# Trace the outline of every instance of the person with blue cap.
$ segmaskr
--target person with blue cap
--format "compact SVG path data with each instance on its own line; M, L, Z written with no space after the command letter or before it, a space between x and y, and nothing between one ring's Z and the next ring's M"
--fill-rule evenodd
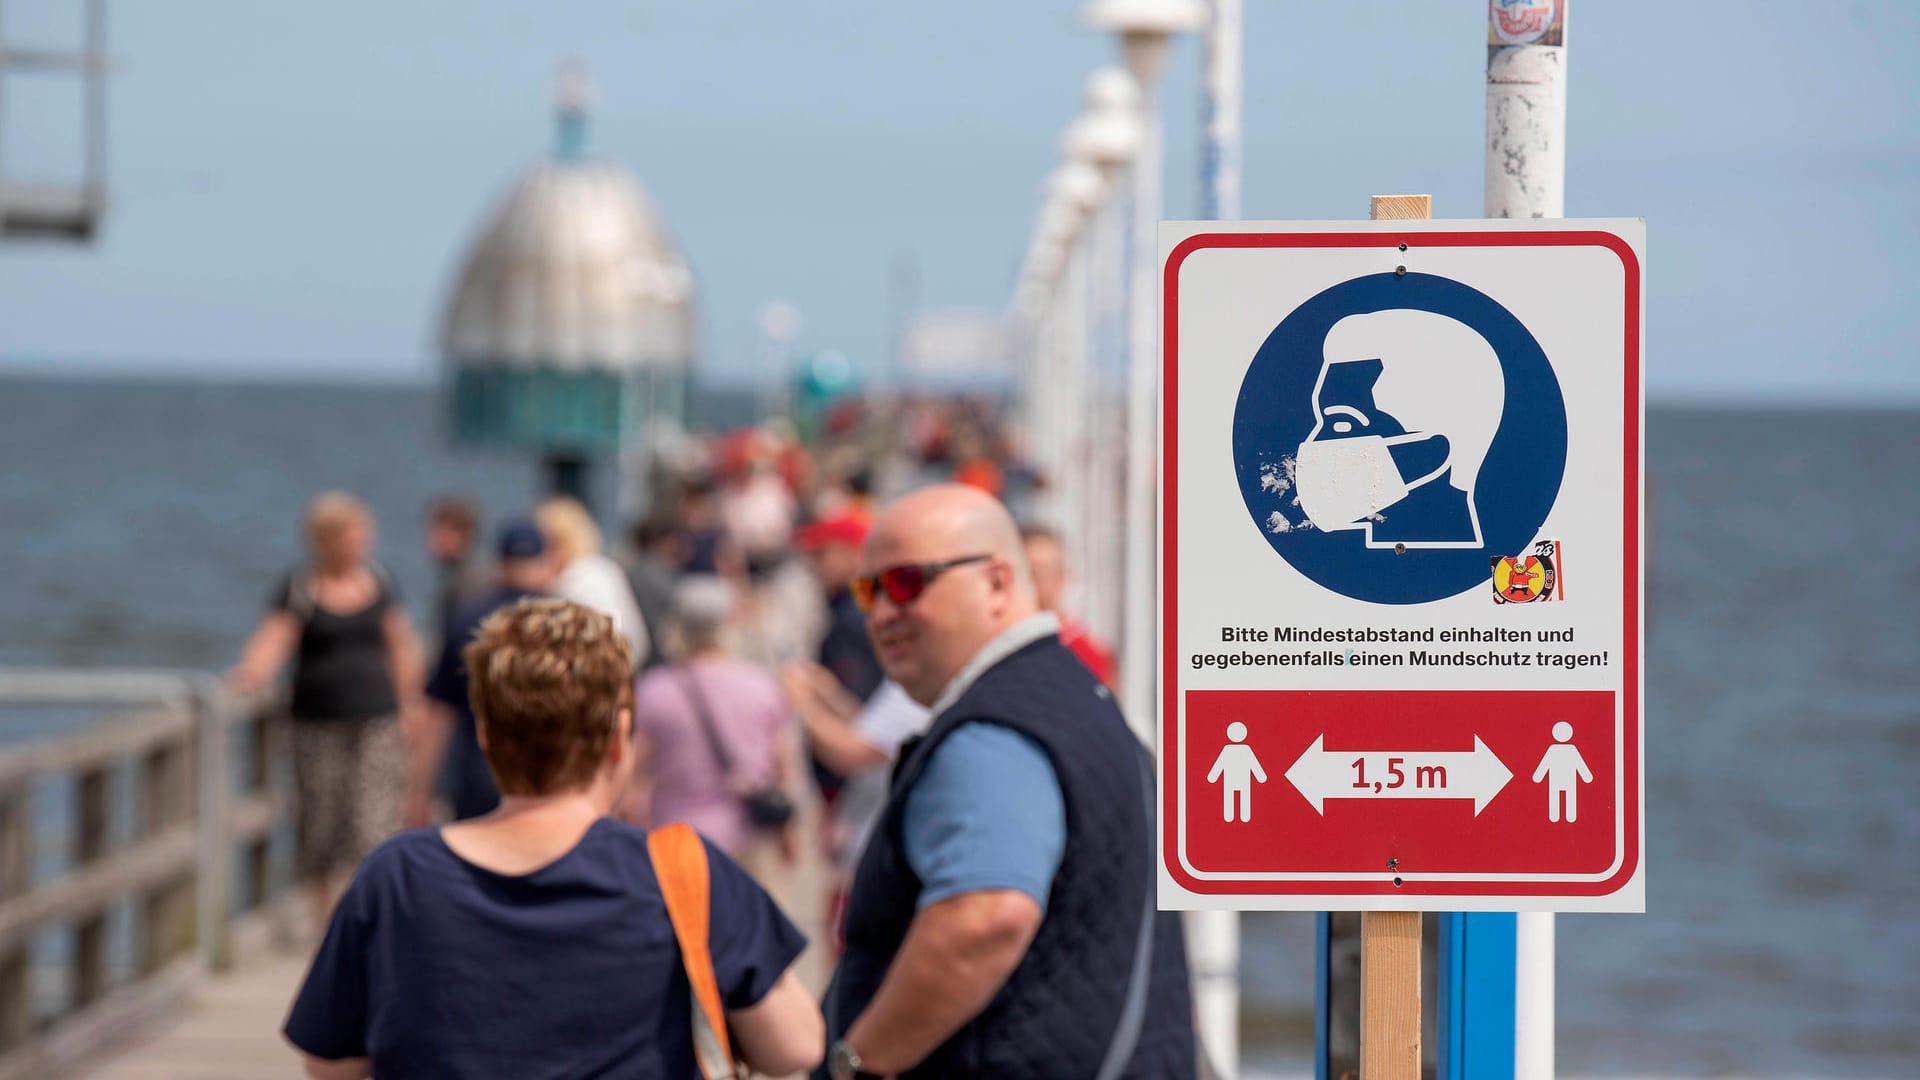
M468 677L462 658L463 649L487 616L522 599L548 595L554 575L543 533L533 521L522 518L506 522L497 537L497 586L491 594L456 611L447 623L438 662L425 687L435 721L428 725L428 751L420 756L421 766L411 783L406 815L408 828L431 823L430 797L438 783L449 802L452 820L466 820L492 811L500 796L478 741L476 720L470 702Z

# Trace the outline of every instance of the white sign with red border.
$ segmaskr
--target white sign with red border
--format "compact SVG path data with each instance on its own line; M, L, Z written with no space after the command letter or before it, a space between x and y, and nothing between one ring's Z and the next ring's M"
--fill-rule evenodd
M1163 908L1644 911L1644 771L1641 725L1644 222L1635 220L1162 223L1160 897Z

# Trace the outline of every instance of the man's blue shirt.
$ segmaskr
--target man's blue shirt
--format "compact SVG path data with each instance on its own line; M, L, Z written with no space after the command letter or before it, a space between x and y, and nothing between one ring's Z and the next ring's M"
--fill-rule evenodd
M910 866L924 885L917 904L922 908L965 892L999 889L1015 889L1033 898L1043 909L1064 852L1066 829L1063 795L1050 759L1038 743L1015 730L991 723L978 722L962 725L937 746L907 800L903 822L905 852Z
M481 623L493 612L524 599L542 595L503 586L488 597L459 609L446 624L438 662L425 687L426 695L450 708L454 720L439 781L442 791L448 798L456 821L487 814L498 805L499 795L489 766L477 740L477 722L470 703L468 674L464 666L463 650L473 639Z

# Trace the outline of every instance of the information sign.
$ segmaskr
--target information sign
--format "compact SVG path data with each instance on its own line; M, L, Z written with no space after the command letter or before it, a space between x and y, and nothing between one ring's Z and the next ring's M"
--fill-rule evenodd
M1639 221L1421 221L1346 223L1163 223L1160 238L1163 277L1161 813L1163 907L1638 911L1644 908L1641 724L1643 223Z

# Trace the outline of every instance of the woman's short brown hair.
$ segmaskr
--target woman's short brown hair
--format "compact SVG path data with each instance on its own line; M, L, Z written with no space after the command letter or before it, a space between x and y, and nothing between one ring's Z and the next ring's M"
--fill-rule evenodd
M567 600L526 599L488 615L462 654L469 677L469 694L488 762L503 795L545 795L582 787L591 782L604 757L609 739L616 737L618 711L632 706L632 649L607 615Z

